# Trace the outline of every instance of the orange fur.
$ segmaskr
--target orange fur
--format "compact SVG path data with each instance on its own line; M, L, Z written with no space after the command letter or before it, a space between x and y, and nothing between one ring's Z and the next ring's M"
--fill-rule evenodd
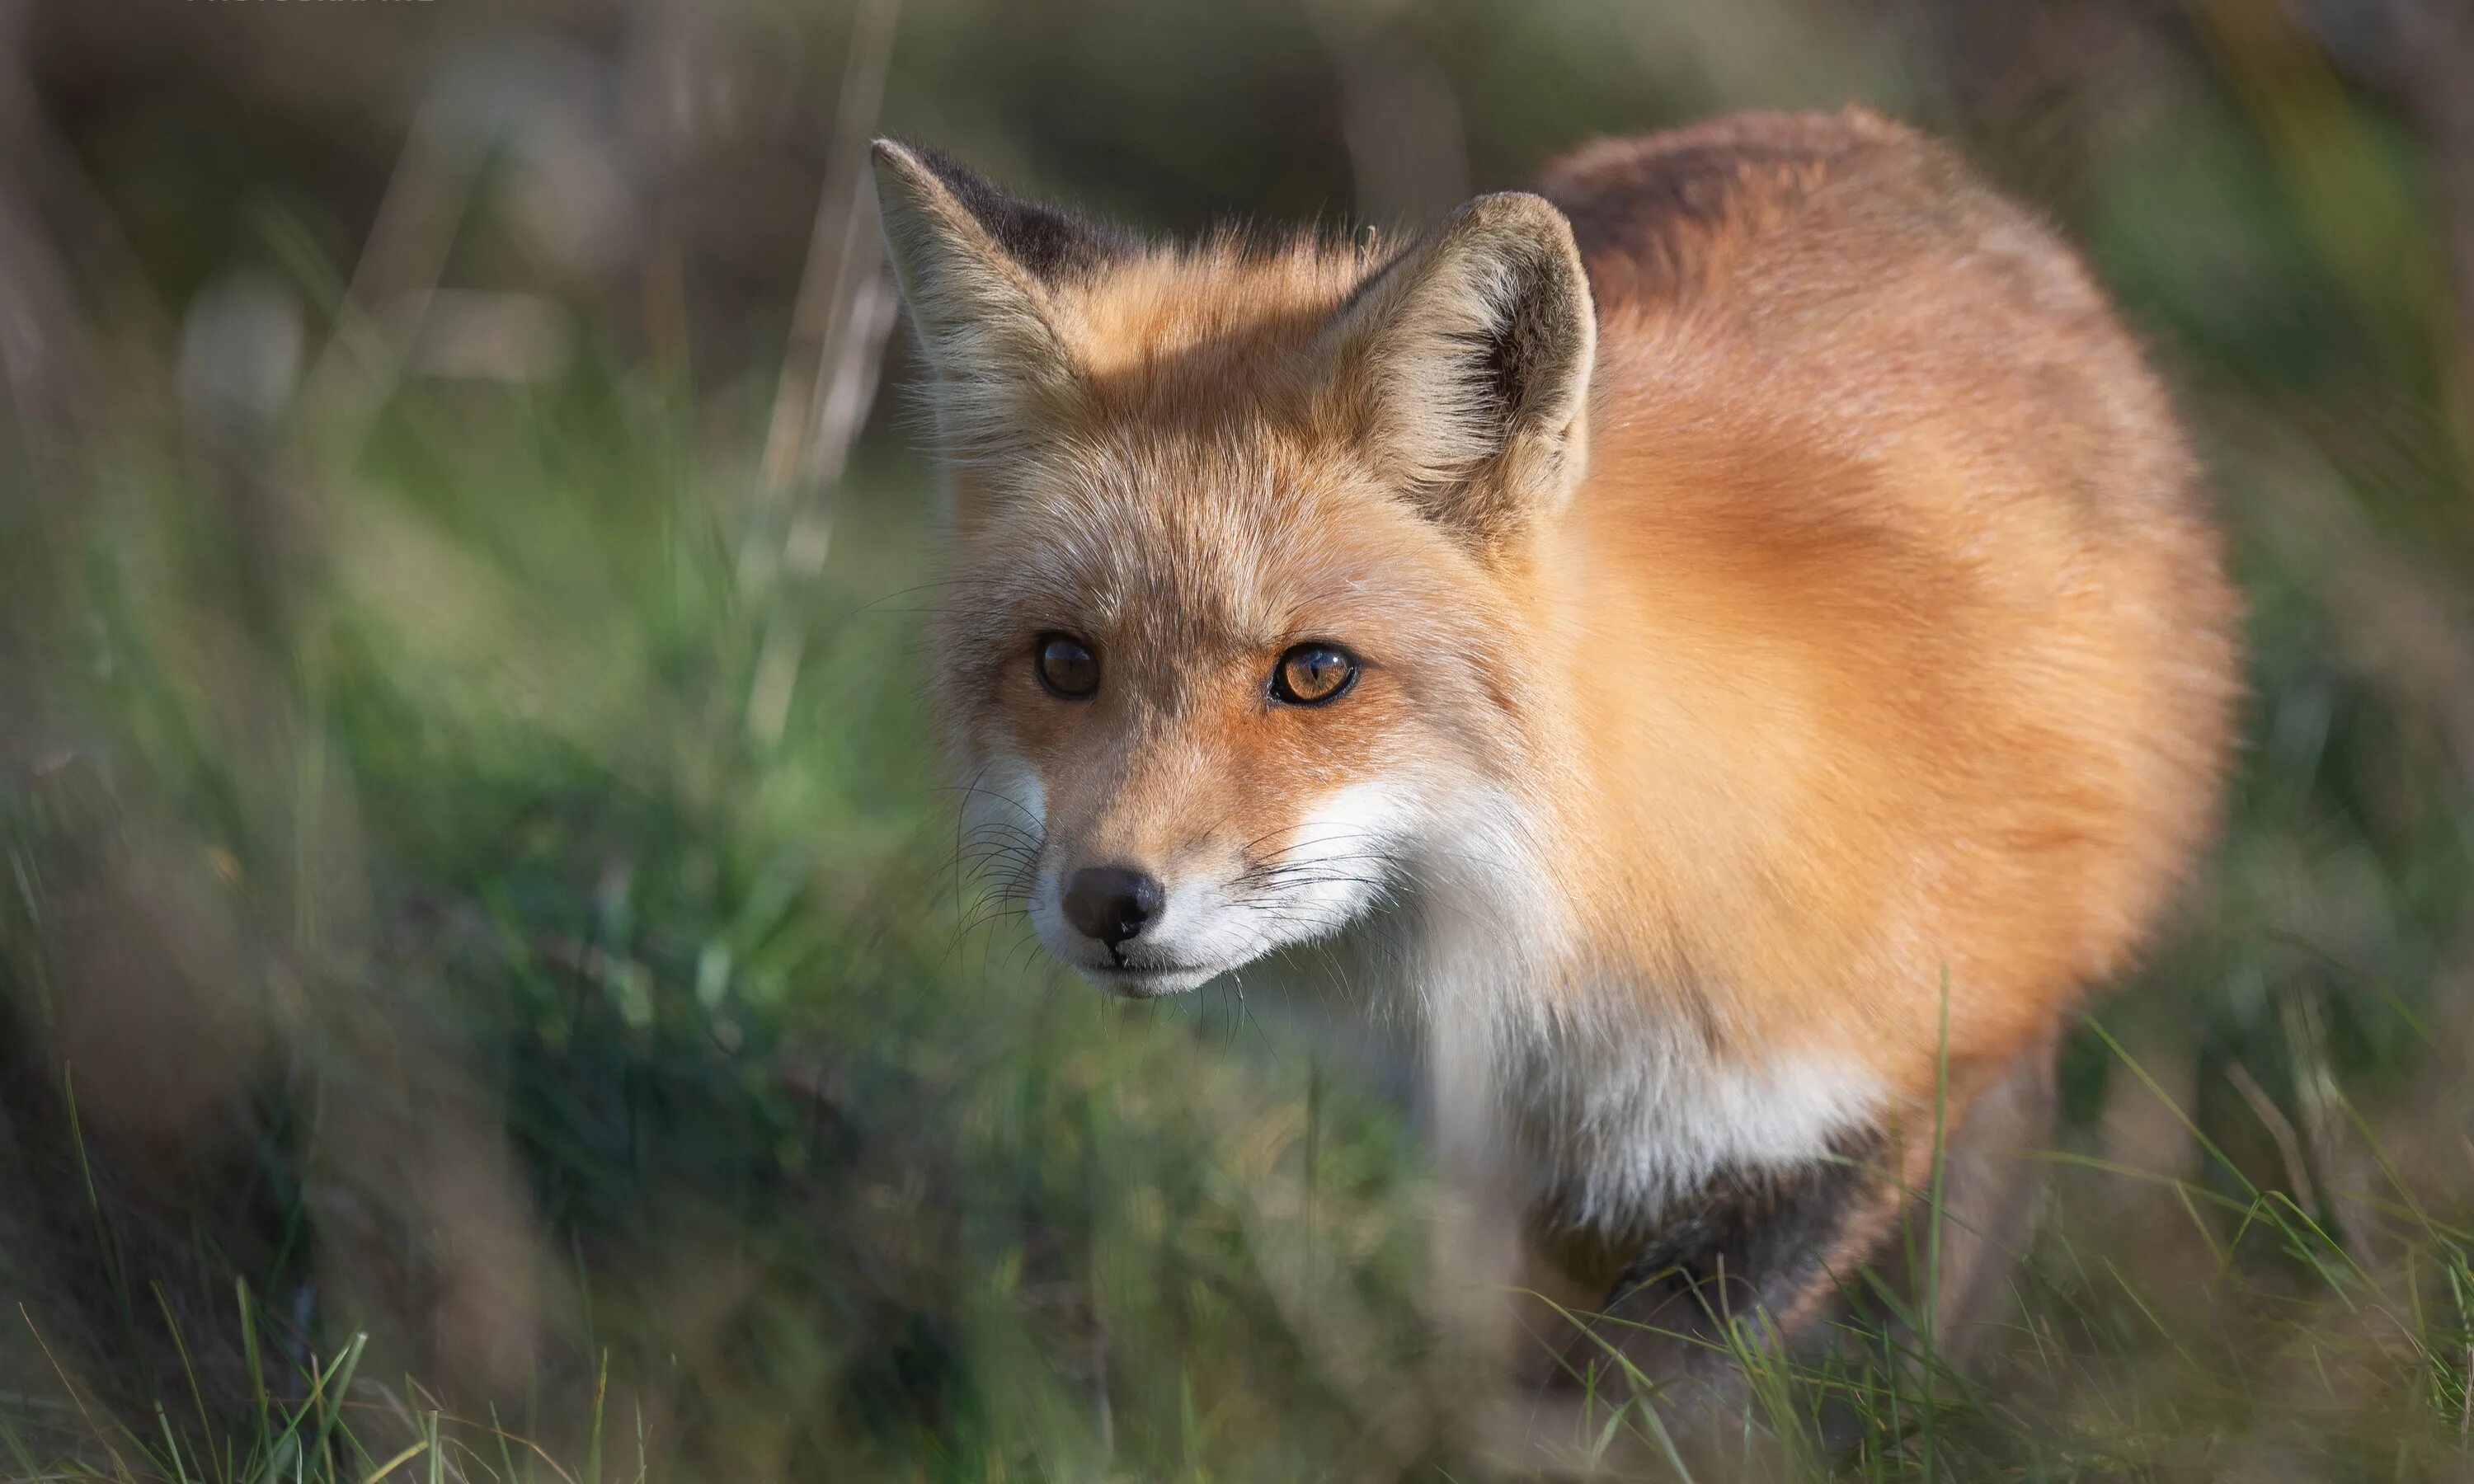
M1586 770L1610 806L1575 831L1589 840L1599 938L1629 961L1692 966L1698 983L1747 987L1715 1014L1749 1038L1862 1047L1910 1097L1929 1098L1937 1074L1942 973L1949 973L1951 1063L1959 1084L2047 1034L2079 991L2116 970L2153 921L2215 818L2236 686L2235 603L2169 402L2076 262L2025 214L1973 182L1947 154L1894 125L1861 114L1843 119L1748 118L1585 152L1551 168L1542 188L1574 219L1598 296L1600 414L1591 475L1547 564L1560 575L1551 621L1567 657L1626 645L1653 657L1655 680L1585 660L1570 671Z

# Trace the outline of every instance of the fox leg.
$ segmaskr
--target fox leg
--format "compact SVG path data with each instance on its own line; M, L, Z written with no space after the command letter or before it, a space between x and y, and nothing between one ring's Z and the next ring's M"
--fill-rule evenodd
M2042 1166L2031 1155L2050 1146L2057 1099L2057 1045L2047 1041L2014 1061L2004 1075L1978 1095L1962 1125L1946 1143L1941 1173L1942 1189L1938 1281L1930 1305L1936 1350L1946 1358L1963 1357L2000 1308L2004 1288L2030 1236ZM1905 1218L1915 1224L1914 1251L1928 1252L1928 1233L1921 1225L1925 1202L1910 1203ZM1920 1311L1912 1294L1893 1283L1912 1311Z
M1734 1400L1739 1379L1734 1348L1739 1342L1765 1349L1807 1332L1837 1309L1864 1265L1886 1255L1904 1204L1895 1175L1881 1167L1879 1137L1845 1140L1831 1160L1794 1170L1722 1177L1668 1220L1622 1271L1606 1294L1598 1317L1564 1358L1563 1380L1597 1394L1623 1394L1623 1378L1637 1376L1687 1413L1723 1407Z
M2000 1292L2027 1233L2034 1190L2034 1165L2019 1156L2046 1139L2054 1102L2054 1048L2048 1042L2025 1053L1979 1094L1943 1142L1937 1283L1926 1285L1917 1270L1935 1248L1928 1226L1934 1163L1931 1142L1876 1131L1843 1138L1831 1159L1789 1171L1722 1177L1666 1221L1609 1290L1598 1323L1564 1354L1560 1384L1605 1393L1610 1380L1636 1372L1686 1415L1727 1407L1742 1396L1734 1346L1769 1348L1812 1340L1823 1325L1853 1310L1882 1316L1875 1299L1887 1294L1894 1313L1929 1319L1935 1348L1944 1354L1962 1350Z

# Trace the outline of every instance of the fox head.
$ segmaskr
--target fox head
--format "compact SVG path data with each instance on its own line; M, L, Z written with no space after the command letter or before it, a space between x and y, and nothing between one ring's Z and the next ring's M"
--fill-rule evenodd
M1483 881L1518 853L1519 779L1534 772L1557 610L1536 572L1585 465L1595 315L1568 222L1532 194L1481 196L1404 250L1383 254L1308 238L1273 247L1229 235L1184 247L1152 244L1010 196L940 156L880 141L875 165L885 235L927 370L924 401L951 488L952 563L937 633L940 706L964 791L967 827L1053 954L1102 984L1133 996L1172 993L1420 898L1441 880Z

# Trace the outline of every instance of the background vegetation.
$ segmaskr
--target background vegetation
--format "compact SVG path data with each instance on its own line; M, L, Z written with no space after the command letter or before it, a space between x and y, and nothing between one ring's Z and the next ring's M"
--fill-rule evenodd
M1616 1391L1587 1430L1521 1438L1431 1319L1418 1149L1379 1099L1226 996L1128 1009L1061 978L969 886L919 716L920 619L936 586L930 471L875 381L910 374L873 254L855 145L879 126L1154 230L1225 218L1416 221L1583 140L1746 106L1875 105L1943 131L2080 241L2174 379L2212 463L2251 607L2252 690L2230 838L2170 940L2076 1037L2037 1246L1977 1369L1898 1363L1885 1340L1807 1374L1764 1362L1734 1466L1761 1477L2456 1479L2474 1467L2474 1109L2466 1089L2473 874L2474 13L2446 0L1751 0L1738 4L873 0L13 3L0 14L0 1477L85 1479L1479 1478L1546 1467L1656 1468L1655 1407ZM1855 1401L1852 1445L1818 1429L1827 1398Z

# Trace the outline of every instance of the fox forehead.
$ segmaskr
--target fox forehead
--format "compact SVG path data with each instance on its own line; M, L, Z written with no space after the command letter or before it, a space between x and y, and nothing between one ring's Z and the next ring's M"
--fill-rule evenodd
M1281 241L1252 241L1225 234L1193 247L1161 246L1061 287L1054 299L1060 335L1100 400L1159 416L1225 400L1233 388L1264 410L1297 414L1324 391L1313 373L1331 316L1378 266L1357 251L1307 235Z
M964 535L961 588L974 620L964 635L1015 643L1029 629L1062 628L1089 637L1136 630L1152 645L1195 653L1257 650L1305 636L1337 637L1322 631L1335 621L1378 619L1421 590L1466 580L1448 545L1346 456L1319 456L1285 438L1227 430L1209 440L1130 429L1106 439L1071 438L1004 473L980 476L1007 486L982 491L992 511Z

